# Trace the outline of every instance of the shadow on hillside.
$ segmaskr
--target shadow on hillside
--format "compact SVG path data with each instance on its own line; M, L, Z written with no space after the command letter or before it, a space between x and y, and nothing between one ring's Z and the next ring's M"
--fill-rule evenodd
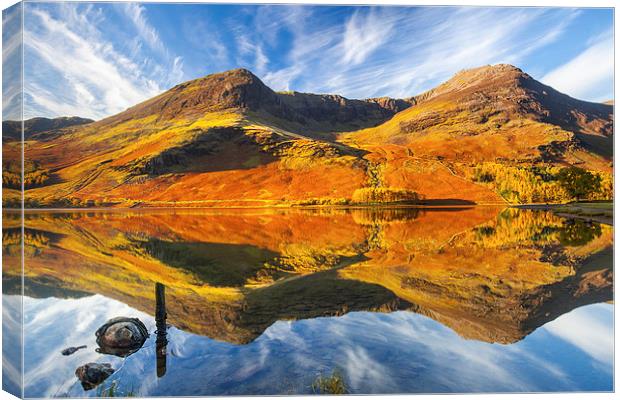
M366 151L349 147L340 143L333 143L322 141L312 141L299 137L299 141L269 131L256 133L235 127L212 128L197 135L191 140L181 145L167 149L156 155L131 168L140 174L147 174L152 176L163 175L169 173L201 173L252 169L275 162L285 157L307 160L338 157L345 155L351 155L362 158Z
M586 134L577 134L577 136L584 146L587 149L598 155L606 158L611 160L613 157L613 138L596 135Z

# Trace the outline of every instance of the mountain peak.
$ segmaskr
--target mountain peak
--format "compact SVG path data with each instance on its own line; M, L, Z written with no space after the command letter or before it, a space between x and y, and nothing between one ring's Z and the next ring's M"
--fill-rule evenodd
M499 64L490 64L478 67L471 68L462 70L457 73L457 75L462 73L466 74L477 73L524 73L521 69L511 64L501 63Z
M205 76L179 84L162 94L130 108L122 113L104 120L113 123L122 120L140 118L155 114L160 119L169 119L198 116L210 111L239 108L244 109L257 109L264 105L277 103L277 95L249 70L243 68L239 68Z
M527 116L533 120L555 124L569 131L599 135L610 136L612 132L613 106L587 102L572 98L536 80L519 68L509 64L497 64L462 70L448 80L435 88L412 98L414 105L434 101L455 104L457 108L473 113L486 108L502 111L508 117L516 115Z
M517 86L519 79L532 79L520 69L510 64L496 64L461 70L448 80L436 87L413 98L418 103L433 98L446 93L462 91L474 87L486 87L493 86L498 87Z

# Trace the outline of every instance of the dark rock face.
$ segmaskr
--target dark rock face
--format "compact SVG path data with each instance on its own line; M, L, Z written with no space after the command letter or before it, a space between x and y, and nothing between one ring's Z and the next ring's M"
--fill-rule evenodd
M135 318L117 317L108 321L96 331L97 343L100 347L96 350L101 353L115 355L121 357L126 357L140 349L149 335L147 329L139 319Z
M24 139L28 139L35 135L43 132L59 130L67 127L81 125L90 123L95 121L90 119L75 117L61 117L52 119L40 117L24 120ZM7 120L2 122L2 137L4 141L21 140L21 121L13 121Z
M388 111L394 114L404 110L412 106L415 103L410 99L395 99L388 97L380 97L376 98L371 98L364 100L370 103L374 103L378 105L383 109Z
M80 381L84 390L91 390L105 381L108 377L114 373L114 370L109 363L88 363L81 366L76 369L75 374Z
M320 94L314 94L294 92L290 94L279 94L283 103L296 113L305 118L312 119L316 121L345 124L357 123L361 126L377 124L386 121L395 114L411 105L403 100L399 100L388 98L378 98L363 100L352 100L338 95Z

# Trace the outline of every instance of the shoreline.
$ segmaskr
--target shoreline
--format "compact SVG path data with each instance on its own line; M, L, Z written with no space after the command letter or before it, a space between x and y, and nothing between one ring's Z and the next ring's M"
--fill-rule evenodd
M18 213L23 210L26 213L51 212L102 212L100 211L137 212L155 210L262 210L280 210L284 211L293 210L315 210L338 209L344 210L353 209L414 209L437 210L456 210L480 207L500 207L507 208L511 205L503 204L487 204L439 205L395 205L322 205L300 206L198 206L168 206L146 207L103 207L81 208L3 208L3 212L12 213Z
M561 204L541 204L515 205L511 207L522 209L541 210L551 211L556 215L561 217L578 219L590 222L596 222L611 226L614 226L613 221L614 217L613 212L614 201L608 202L577 202Z

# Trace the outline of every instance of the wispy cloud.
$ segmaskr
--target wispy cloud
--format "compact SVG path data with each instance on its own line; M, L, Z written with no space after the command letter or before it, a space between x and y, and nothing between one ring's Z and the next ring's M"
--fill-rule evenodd
M155 30L149 26L141 10L132 9L135 23L143 31L140 35L149 46L154 46L166 55L157 60L142 54L139 46L124 54L107 38L99 28L105 25L105 18L100 9L93 6L81 7L77 4L63 4L58 15L44 8L31 7L27 15L25 38L26 53L25 90L25 117L43 116L76 115L98 119L121 111L161 92L166 86L161 87L171 79L178 81L183 77L183 63L181 58L168 55Z
M613 351L614 345L613 330L610 326L610 314L614 313L607 305L601 304L597 304L585 308L581 308L574 310L569 314L549 323L545 328L550 333L566 341L590 356L594 359L606 365L613 365ZM585 335L583 331L584 327L588 327L588 335Z
M154 50L162 54L167 55L167 51L161 40L157 31L148 21L147 17L145 15L145 8L137 3L123 3L121 6L129 20L132 22L139 35L145 43L146 43Z
M21 59L22 41L21 18L20 19L22 5L16 5L3 11L2 20L3 27L2 40L3 44L2 49L3 75L2 91L3 101L2 107L4 119L8 119L17 120L21 118L22 96L22 86L21 73L23 64Z
M609 100L609 94L613 92L614 60L614 53L613 32L606 32L603 36L597 37L589 47L567 63L551 71L542 77L542 82L576 98L591 99L600 101Z
M383 44L390 40L390 34L394 26L394 20L390 18L383 18L382 13L373 9L364 15L358 11L348 20L345 26L344 37L342 43L343 52L342 63L356 65L362 63L371 54Z
M33 3L29 7L27 30L26 115L57 115L69 113L98 118L118 112L188 78L239 67L249 68L274 89L339 94L352 98L383 96L404 97L416 95L448 79L459 70L495 63L516 64L535 76L543 75L543 81L571 95L591 100L601 100L611 92L609 88L613 73L611 34L593 40L587 49L565 65L557 67L558 56L574 53L575 46L584 46L583 10L563 8L402 7L225 6L189 5L169 6L171 19L157 18L158 6L129 3L109 5L64 3L41 5Z
M310 15L301 15L291 28L290 18L285 19L274 13L271 17L273 29L291 34L291 48L286 54L286 63L280 67L269 69L260 76L277 90L292 89L303 91L336 93L355 98L379 96L405 97L415 95L447 79L461 69L501 62L519 64L530 55L560 38L580 11L564 10L552 13L547 9L516 9L512 10L475 8L364 8L356 9L344 18L340 24L322 24Z
M392 11L392 15L385 15L374 23L398 26L397 38L385 44L373 58L372 62L357 67L335 71L325 88L330 91L339 91L355 97L386 95L397 97L410 96L421 92L448 78L459 70L486 64L504 62L517 64L527 55L543 44L539 42L544 37L548 43L564 29L565 22L550 24L548 29L537 35L523 35L531 24L544 19L544 11L503 13L490 9L465 9L447 10L427 9L413 15Z

